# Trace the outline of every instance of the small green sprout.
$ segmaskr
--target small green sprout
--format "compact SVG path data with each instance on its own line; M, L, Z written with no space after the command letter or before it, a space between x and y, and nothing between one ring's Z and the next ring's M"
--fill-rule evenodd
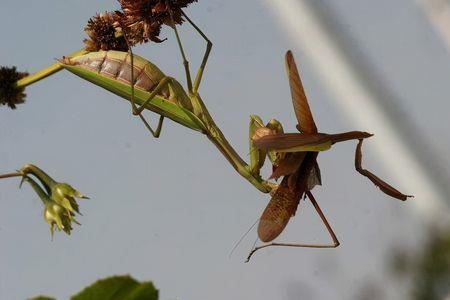
M69 184L55 181L55 180L42 170L36 166L31 164L27 164L15 173L0 175L0 179L14 177L22 177L21 187L23 182L28 182L44 204L44 218L50 227L52 238L56 227L57 231L63 231L68 234L70 234L72 227L72 222L80 225L74 217L76 212L80 215L79 206L75 198L90 199L75 189ZM31 178L32 175L35 179Z
M56 229L60 231L62 230L69 235L72 229L71 222L73 221L78 224L80 224L73 218L74 214L64 207L52 199L41 187L38 183L26 175L24 175L23 180L30 184L33 189L37 194L43 203L45 207L44 212L44 218L50 226L51 235L53 240L53 238L55 227L56 224Z
M70 212L74 212L80 213L78 204L75 199L76 198L89 199L89 197L85 196L75 189L70 185L66 183L57 183L52 186L51 191L52 199L57 203L66 209Z

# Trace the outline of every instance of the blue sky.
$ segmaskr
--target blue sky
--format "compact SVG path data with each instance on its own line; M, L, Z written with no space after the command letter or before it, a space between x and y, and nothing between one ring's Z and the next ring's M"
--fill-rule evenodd
M249 264L242 263L257 236L253 230L229 259L228 254L234 244L259 216L269 199L240 177L204 136L167 120L160 139L153 139L123 100L66 72L61 72L27 89L27 103L14 111L0 109L1 171L10 172L29 162L40 166L56 178L69 182L92 199L81 202L83 216L70 238L59 232L51 242L48 226L43 221L41 203L27 185L18 191L18 180L0 181L0 299L16 300L46 293L63 300L98 278L127 273L143 280L153 280L163 299L350 299L369 286L383 286L385 299L407 299L407 283L391 278L387 266L393 247L404 244L413 248L422 243L427 222L410 202L402 203L386 197L353 170L354 143L341 144L318 156L324 185L315 190L315 195L342 244L335 250L270 249L256 254ZM219 126L239 153L247 160L249 115L258 113L265 121L275 116L290 132L296 128L283 61L285 50L293 49L318 128L327 133L371 128L358 128L341 111L334 95L325 89L321 77L295 38L286 33L277 16L264 1L210 0L191 5L187 12L213 41L214 45L200 93ZM447 50L412 1L330 1L327 8L332 10L398 96L407 115L430 140L433 148L448 161L449 150L448 127L450 62ZM5 0L0 3L1 65L16 65L21 70L35 71L82 46L84 24L94 13L118 8L116 1L35 1L28 3ZM311 205L303 201L280 241L328 241L328 237ZM150 44L136 48L136 52L155 63L167 74L184 82L182 65L172 32L165 30L162 35L169 40L160 45ZM365 144L365 166L397 185L401 182L379 159L373 149L377 137ZM186 25L181 31L193 71L203 56L204 42ZM398 186L407 192L418 193L413 185ZM155 125L158 117L148 114ZM450 168L443 166L447 176Z

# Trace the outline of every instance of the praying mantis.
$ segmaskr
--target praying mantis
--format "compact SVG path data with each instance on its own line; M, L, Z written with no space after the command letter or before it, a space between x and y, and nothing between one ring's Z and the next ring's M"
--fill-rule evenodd
M17 81L17 87L22 88L28 85L64 69L131 102L133 115L139 116L154 137L158 138L161 132L164 118L168 118L182 125L206 135L211 142L215 145L235 169L241 175L260 191L268 194L276 185L263 179L258 173L252 171L246 162L236 153L214 121L200 96L198 91L202 81L203 75L213 44L194 22L182 11L183 17L187 20L206 42L206 49L199 68L193 81L191 75L188 62L175 23L171 24L182 56L188 90L183 89L182 85L175 79L166 75L153 63L133 53L130 46L128 52L110 50L106 51L90 52L81 50L63 58L45 70ZM160 115L157 127L154 131L141 114L145 110L150 110Z
M260 240L269 244L257 247L249 254L248 259L258 250L270 246L283 246L325 248L339 247L339 242L311 192L314 186L320 183L320 171L316 161L318 152L329 150L334 143L355 139L359 140L355 162L356 169L379 187L383 192L405 201L408 196L401 193L371 173L361 167L361 146L362 140L371 136L369 133L357 131L338 134L324 134L318 132L308 104L292 53L288 51L286 61L294 107L300 133L284 133L281 123L273 118L265 127L261 119L255 115L251 116L249 128L250 164L246 163L231 146L209 113L199 93L204 72L213 44L197 25L181 10L182 15L203 39L206 43L206 49L195 77L191 76L190 69L175 22L169 25L174 31L183 62L187 86L186 91L177 80L164 74L156 65L142 57L134 54L128 41L128 51L98 51L92 52L81 50L60 60L45 71L23 78L17 82L17 87L21 88L63 69L109 91L130 102L132 114L140 118L153 137L158 138L161 134L164 118L168 118L180 124L205 135L219 150L238 173L263 193L271 193L272 198L261 216L258 228L258 235ZM276 243L271 242L285 229L289 219L293 216L302 197L308 197L324 223L333 240L333 244L319 245ZM274 166L274 172L268 180L263 179L260 173L267 155ZM142 114L146 109L160 115L157 127L153 129ZM279 185L269 179L281 177L284 177ZM126 39L126 29L123 33Z
M315 186L321 184L320 170L317 163L318 152L328 150L335 143L351 140L359 140L355 155L355 167L358 172L368 178L386 194L403 201L412 196L403 194L399 191L367 170L363 169L361 164L362 156L361 150L363 139L371 137L370 133L358 131L354 131L337 134L329 134L319 133L311 112L307 99L292 52L288 50L285 60L295 114L298 122L296 127L301 133L282 133L282 127L275 127L269 123L267 127L261 126L255 130L252 140L254 145L253 151L259 151L263 155L270 151L283 155L271 159L274 165L274 170L270 178L277 178L284 176L278 188L274 191L271 199L259 220L258 229L258 236L261 241L269 244L253 248L247 258L247 262L255 252L263 248L274 246L300 247L311 248L337 248L340 243L313 195L311 191ZM297 208L302 197L309 199L320 217L332 239L333 244L305 244L272 242L283 231L291 217L295 215Z
M186 75L187 91L183 89L182 85L175 79L164 74L156 65L141 57L133 54L130 46L128 52L112 51L102 51L64 58L60 62L62 67L78 76L110 91L131 102L133 115L138 115L155 138L160 135L164 118L167 117L189 128L203 133L210 139L238 172L259 190L266 193L272 190L274 184L263 180L259 174L251 172L249 167L231 146L215 123L202 100L198 91L212 46L212 42L186 14L182 12L183 16L187 20L206 42L206 50L194 81L190 73L189 66L176 26L172 25L182 57ZM141 114L145 108L161 115L156 130L153 130Z

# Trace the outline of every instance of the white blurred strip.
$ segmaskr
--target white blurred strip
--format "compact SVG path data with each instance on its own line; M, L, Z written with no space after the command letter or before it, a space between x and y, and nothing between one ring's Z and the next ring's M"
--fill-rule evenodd
M337 106L346 117L353 122L358 130L366 130L375 134L375 137L366 141L365 148L374 147L380 161L384 163L385 170L395 179L395 184L402 192L415 194L415 198L409 200L407 206L415 208L417 212L427 218L436 218L446 212L446 206L434 188L433 184L420 168L410 151L402 142L394 124L384 114L375 97L364 89L359 79L351 69L338 45L335 45L329 33L321 23L320 19L306 2L302 0L265 0L266 4L276 16L284 32L289 35L289 39L296 43L293 48L298 47L305 55L305 59L314 66L325 87L332 93L339 102ZM370 170L377 169L380 174L380 168L372 168L375 166L366 166Z
M450 2L447 0L417 0L418 3L422 8L427 18L446 45L448 50L450 51Z

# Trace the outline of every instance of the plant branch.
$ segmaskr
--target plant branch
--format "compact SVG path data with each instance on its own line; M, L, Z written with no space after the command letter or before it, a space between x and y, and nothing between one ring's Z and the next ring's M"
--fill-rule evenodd
M23 88L34 83L47 77L63 69L60 63L58 62L57 62L31 75L25 77L17 81L16 86L18 88ZM88 53L88 51L83 48L79 50L74 52L67 57L73 57L81 55Z
M15 177L19 177L23 176L23 174L18 172L14 172L16 173L9 173L0 175L0 179L10 178Z

